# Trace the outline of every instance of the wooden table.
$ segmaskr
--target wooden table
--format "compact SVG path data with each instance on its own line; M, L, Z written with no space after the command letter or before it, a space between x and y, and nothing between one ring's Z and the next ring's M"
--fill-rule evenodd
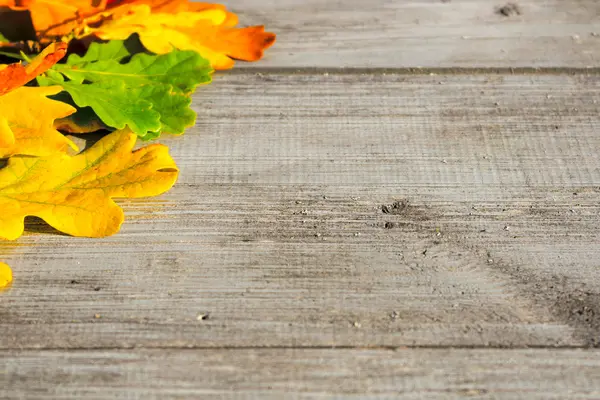
M279 38L265 60L216 75L212 85L199 89L194 99L199 121L184 137L164 139L182 171L174 190L158 198L121 202L128 217L119 235L99 240L63 237L37 221L28 221L29 233L15 243L0 242L2 259L12 265L16 279L12 288L0 295L0 399L374 398L600 399L600 101L600 3L596 0L519 0L518 8L500 9L505 3L479 0L271 0L235 0L228 4L248 24L265 23Z

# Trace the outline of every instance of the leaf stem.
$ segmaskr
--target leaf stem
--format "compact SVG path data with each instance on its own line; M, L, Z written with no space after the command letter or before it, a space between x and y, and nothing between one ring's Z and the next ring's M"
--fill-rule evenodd
M24 61L29 61L26 59L28 58L23 56L22 51L21 54L13 53L8 52L0 51L0 55L12 58L17 59Z

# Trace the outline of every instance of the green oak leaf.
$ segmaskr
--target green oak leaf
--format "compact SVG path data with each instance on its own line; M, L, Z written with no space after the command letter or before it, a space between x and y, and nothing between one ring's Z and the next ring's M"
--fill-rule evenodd
M185 129L195 124L196 114L190 107L191 100L189 96L184 95L177 91L172 91L172 87L168 85L145 85L137 87L125 87L130 96L150 102L155 110L159 111L161 128L156 131L149 131L138 134L142 140L149 140L157 138L162 133L178 135L184 133ZM80 108L73 114L55 122L56 129L62 129L72 133L87 133L99 130L111 130L95 112L91 106ZM84 103L77 103L60 97L61 101L77 106Z
M167 85L142 85L144 86L132 87L128 89L134 97L144 99L152 103L155 110L160 111L160 120L161 126L160 131L154 132L149 132L140 138L144 140L156 139L161 133L176 134L182 134L186 128L194 125L196 118L196 114L190 107L191 99L187 96L177 91L173 91L171 86Z
M195 122L196 114L190 107L191 100L189 94L198 84L210 82L212 70L208 62L195 52L175 50L168 54L158 55L139 53L131 55L128 44L122 41L111 41L106 43L92 43L85 56L71 55L65 64L57 64L43 76L38 77L38 84L43 85L58 84L62 86L77 107L90 107L84 112L80 110L58 125L69 132L80 133L92 128L105 125L110 128L121 129L126 126L143 139L154 139L162 133L181 134Z
M113 60L121 63L134 54L146 51L143 46L138 40L134 40L134 34L131 38L124 41L111 41L102 43L94 42L91 43L87 51L83 57L76 54L71 54L67 59L71 61L71 65L75 65L99 61Z
M81 85L74 82L58 82L70 95L77 107L91 107L104 124L112 128L121 129L129 127L131 131L142 137L151 132L159 132L161 128L160 113L153 109L153 104L149 101L134 96L123 81L115 80Z
M72 81L79 83L86 81L95 82L111 79L123 80L128 86L152 83L160 83L169 84L185 93L190 93L200 84L209 83L211 79L212 69L209 62L194 51L183 51L175 50L169 53L160 55L140 53L134 55L125 63L120 62L129 54L123 41L113 41L106 43L92 43L85 56L70 55L65 64L57 64L53 68L66 76Z

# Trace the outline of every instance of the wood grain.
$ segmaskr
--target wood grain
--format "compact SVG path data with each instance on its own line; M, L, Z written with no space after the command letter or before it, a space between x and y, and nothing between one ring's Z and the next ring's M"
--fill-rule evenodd
M219 76L215 84L199 91L194 100L199 116L197 126L182 137L166 139L183 173L174 190L159 198L122 202L128 219L119 235L101 240L71 238L58 235L36 221L29 222L30 233L15 243L1 243L0 255L13 266L16 281L0 302L0 349L39 348L218 347L411 346L489 346L504 347L597 345L600 322L600 239L598 231L600 171L599 75L534 75L414 76L398 74L248 74Z
M317 67L390 68L430 67L463 68L568 67L583 68L600 66L600 3L595 0L524 0L513 2L498 0L415 0L409 1L375 0L367 2L356 0L246 0L227 4L235 11L239 12L243 24L265 24L268 29L278 34L278 41L264 60L257 64L238 63L238 68L312 68ZM508 12L508 16L498 11L508 3L518 3L518 12Z
M128 217L120 234L103 240L64 237L38 220L27 219L28 233L15 243L0 242L0 258L14 267L15 283L0 295L0 399L90 399L269 398L584 399L600 399L599 350L578 347L600 347L600 103L600 3L595 0L522 0L513 11L499 12L508 2L471 0L372 0L247 0L228 3L246 25L265 24L279 39L261 63L237 63L235 71L216 75L214 84L200 89L193 99L199 115L197 125L182 137L164 139L182 171L176 188L161 197L120 202Z
M412 399L597 399L600 395L600 355L597 351L553 350L521 350L413 349L381 350L278 349L246 349L242 350L155 350L58 352L54 351L22 351L0 352L0 398L55 399L166 399L200 398L221 399L225 398L270 399L343 398L378 399L401 398Z

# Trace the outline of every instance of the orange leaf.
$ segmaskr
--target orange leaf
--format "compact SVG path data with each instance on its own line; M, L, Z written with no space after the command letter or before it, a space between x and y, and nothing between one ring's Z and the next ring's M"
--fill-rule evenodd
M245 28L235 28L238 22L237 16L227 10L223 5L192 2L188 0L124 0L107 8L107 0L0 0L0 6L6 6L16 10L29 10L37 32L41 39L73 33L78 37L88 36L88 31L105 40L126 40L131 34L138 33L142 42L147 49L158 54L169 53L173 47L182 50L194 50L209 60L214 69L228 69L233 67L235 59L254 61L262 58L264 50L275 42L275 34L264 31L264 27L256 26Z
M66 54L67 48L67 43L54 43L42 50L42 53L26 65L19 63L11 64L0 70L0 96L5 94L19 87L24 85L39 75L47 70L59 61Z
M99 38L105 40L124 40L132 34L137 32L143 45L149 50L158 54L169 53L173 47L182 50L194 50L210 61L214 69L229 69L233 67L235 59L254 61L262 58L264 50L271 46L275 40L275 34L264 31L264 26L241 28L235 28L230 25L237 23L237 18L220 6L202 3L198 5L180 0L162 1L154 0L146 1L139 0L129 2L116 8L111 16L97 29L92 31ZM155 13L153 7L158 10L175 10L175 13Z
M106 0L4 0L0 0L0 7L7 7L13 10L29 10L34 27L38 35L47 35L60 36L68 34L80 24L77 21L83 18L94 14L102 10L106 7Z
M204 48L207 50L199 50L202 56L204 51L207 57L210 61L213 57L217 57L223 60L212 65L216 69L228 69L233 67L234 63L231 59L227 60L222 56L224 55L230 58L247 61L257 61L263 57L264 50L271 46L275 41L275 34L264 31L264 26L255 26L243 28L224 28L204 23L206 24L199 24L193 28L189 29L183 28L179 30L193 38L193 42L200 48Z

